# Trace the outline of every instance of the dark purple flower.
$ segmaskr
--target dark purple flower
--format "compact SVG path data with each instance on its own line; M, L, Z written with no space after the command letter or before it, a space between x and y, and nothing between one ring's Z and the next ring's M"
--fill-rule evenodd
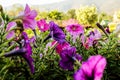
M35 72L33 62L34 61L31 56L32 54L32 48L30 44L29 39L26 33L24 32L22 32L22 35L24 39L25 43L24 42L24 47L25 47L27 51L26 54L21 55L23 56L23 57L27 62L29 66L32 73L34 73Z
M111 33L109 27L108 27L104 30L109 34Z
M60 43L67 41L65 39L65 35L63 31L59 28L57 24L55 24L52 20L49 24L50 28L50 33L49 34L44 41L45 41L50 38L52 38Z
M87 61L83 62L81 68L77 71L75 72L74 76L74 80L101 80L103 73L104 70L107 62L106 63L106 59L100 55L95 55L97 56L93 56L89 57L89 59Z
M32 54L32 47L31 47L29 39L26 33L24 32L22 32L23 40L24 38L24 43L22 44L22 48L19 49L19 48L10 52L7 53L3 56L8 57L21 55L27 62L30 68L32 74L33 73L35 72L33 62L33 60L31 56Z
M64 69L73 70L73 66L75 61L78 60L79 61L83 58L78 54L76 54L76 48L74 47L70 47L66 49L61 52L60 55L61 59L59 63L60 67Z

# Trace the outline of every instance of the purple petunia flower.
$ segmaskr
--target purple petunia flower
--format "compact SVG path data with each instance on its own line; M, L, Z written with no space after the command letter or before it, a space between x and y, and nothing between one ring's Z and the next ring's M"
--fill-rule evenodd
M66 29L70 34L73 38L74 43L76 39L80 34L84 34L84 29L81 25L77 24L71 24L73 25L68 25L66 28Z
M50 33L49 34L44 41L48 40L46 39L52 38L60 43L62 43L66 41L65 39L65 35L63 31L59 28L57 24L55 24L52 20L49 24L50 28Z
M35 16L36 17L37 16L37 12L34 10L30 10L30 7L26 4L25 10L19 14L19 16L15 19L21 19L23 22L23 26L26 30L26 28L32 28L30 29L35 30L36 24Z
M20 55L26 60L30 68L32 74L33 73L35 72L33 62L33 60L31 56L32 54L32 47L31 47L29 39L26 33L24 32L22 32L22 34L24 41L22 48L19 49L19 48L15 50L11 51L10 52L5 54L4 56L7 57Z
M60 67L64 69L73 70L74 61L78 60L79 61L83 58L78 54L76 54L76 48L74 47L70 47L66 49L61 52L60 55L61 59L59 63Z
M43 32L49 30L49 25L46 23L45 19L40 19L42 20L37 21L37 23L39 30Z
M31 56L32 54L32 48L30 44L29 39L26 33L24 32L22 32L23 37L25 41L24 46L27 51L26 54L21 55L23 56L23 57L27 62L29 66L32 73L34 73L35 72L33 62L34 61Z
M104 70L107 62L106 63L106 59L100 55L95 55L97 56L93 56L89 57L89 59L87 61L83 62L81 68L77 71L75 72L74 76L74 80L101 80L103 73Z

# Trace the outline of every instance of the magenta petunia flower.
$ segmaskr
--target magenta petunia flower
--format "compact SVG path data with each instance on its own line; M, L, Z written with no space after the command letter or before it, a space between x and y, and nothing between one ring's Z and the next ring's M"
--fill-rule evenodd
M54 47L56 45L55 49L58 54L60 54L62 50L64 50L70 47L70 44L67 42L59 43L56 41L51 42L47 43L45 50L47 51L48 49L48 47Z
M11 30L16 27L17 23L16 25L16 22L9 22L7 25L6 30L8 33L6 36L7 39L10 39L14 37L15 36L15 32Z
M81 34L84 34L84 29L81 25L77 24L71 24L73 25L68 25L66 28L67 31L69 32L73 39L73 42L75 42L77 37Z
M46 19L42 19L38 21L37 20L37 25L40 31L44 32L45 31L49 30L49 24L46 24L48 23L44 20Z
M107 63L105 58L100 55L97 55L89 57L89 59L87 61L83 62L81 68L77 71L75 72L74 76L74 80L101 80L101 79L103 75L103 74L106 64Z
M77 36L84 33L84 30L82 26L78 24L71 24L73 25L68 25L66 28L66 29L72 36L76 36L77 34Z
M48 36L44 39L44 42L50 38L52 38L60 43L67 41L65 39L65 35L63 31L61 31L63 30L59 28L57 24L55 24L52 20L49 24L50 28L50 32Z
M74 61L78 60L79 61L83 58L78 54L76 54L76 48L74 47L70 47L66 49L61 51L60 55L61 59L59 63L60 67L66 70L66 69L69 70L73 70Z
M57 50L55 51L59 54L64 50L70 47L70 44L68 42L64 42L62 43L58 43L55 49Z
M26 29L27 28L32 28L30 29L35 30L36 26L36 22L35 17L37 16L37 12L35 10L31 10L29 6L26 4L25 10L19 14L19 16L15 19L22 19L23 23L23 27Z

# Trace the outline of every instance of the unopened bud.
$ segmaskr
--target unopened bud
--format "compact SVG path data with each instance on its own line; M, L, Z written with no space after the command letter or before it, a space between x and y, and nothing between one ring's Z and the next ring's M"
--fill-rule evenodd
M1 4L0 7L0 12L3 12L3 8Z

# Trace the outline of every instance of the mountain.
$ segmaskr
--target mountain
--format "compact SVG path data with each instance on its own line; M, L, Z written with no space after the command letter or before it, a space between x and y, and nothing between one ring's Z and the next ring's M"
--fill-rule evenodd
M55 9L62 11L66 11L73 8L79 8L80 6L89 5L95 5L98 9L100 11L107 12L109 14L113 14L114 11L120 10L120 5L119 7L120 3L120 0L67 0L57 3L50 4L44 5L35 5L40 7L38 8L41 10L48 10L49 11Z
M102 11L108 13L109 14L113 14L115 10L116 11L120 10L120 5L119 7L120 0L65 0L58 3L56 3L41 5L31 5L35 8L37 8L41 11L47 11L45 10L50 11L56 9L57 10L66 12L67 10L75 8L80 8L80 6L89 5L95 5L98 9L98 11Z

